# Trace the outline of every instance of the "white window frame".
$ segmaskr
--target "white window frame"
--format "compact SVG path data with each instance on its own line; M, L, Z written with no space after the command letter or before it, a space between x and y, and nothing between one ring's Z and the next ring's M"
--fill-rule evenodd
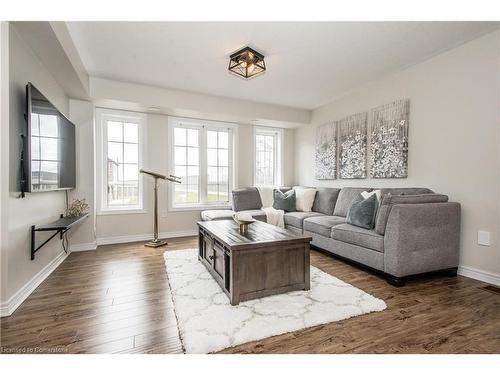
M256 182L256 146L256 135L274 135L274 144L275 150L273 160L273 165L275 172L273 184L275 186L284 186L283 160L284 162L284 130L281 128L266 127L262 127L254 126L253 131L253 185L258 186Z
M180 126L187 128L196 129L200 130L199 145L199 168L200 173L199 180L199 193L201 203L174 203L175 196L173 183L168 183L167 187L168 197L168 211L195 211L209 209L230 209L231 192L237 184L237 159L235 150L236 142L238 138L238 125L234 123L222 122L210 120L203 120L169 116L168 121L168 166L170 174L174 174L175 170L174 159L174 128ZM207 138L207 130L229 130L230 134L228 142L228 165L228 179L229 183L228 192L229 203L225 204L218 202L211 203L206 201L207 191Z
M146 114L138 112L116 110L105 108L96 108L96 124L95 128L96 140L96 189L97 215L132 214L142 214L148 212L145 208L145 197L143 185L143 175L139 173L139 196L138 205L108 206L107 201L107 161L105 156L107 152L107 130L106 125L107 121L131 122L138 123L138 139L139 143L138 148L139 153L138 158L139 169L143 167L145 160L144 150L147 149L146 144L147 118Z

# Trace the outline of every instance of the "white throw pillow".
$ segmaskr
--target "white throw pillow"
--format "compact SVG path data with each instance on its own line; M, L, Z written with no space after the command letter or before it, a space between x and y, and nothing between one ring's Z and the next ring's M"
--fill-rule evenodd
M380 204L381 198L381 190L374 190L370 192L366 191L363 191L361 194L364 199L366 199L373 195L374 194L376 194L376 197L379 204Z
M302 188L295 189L296 199L296 210L304 212L311 212L315 197L316 193L316 189Z

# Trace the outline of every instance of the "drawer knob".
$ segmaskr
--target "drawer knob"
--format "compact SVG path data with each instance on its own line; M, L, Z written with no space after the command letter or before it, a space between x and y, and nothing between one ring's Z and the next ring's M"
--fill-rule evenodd
M209 257L210 260L213 260L214 258L213 254L212 256L211 254Z

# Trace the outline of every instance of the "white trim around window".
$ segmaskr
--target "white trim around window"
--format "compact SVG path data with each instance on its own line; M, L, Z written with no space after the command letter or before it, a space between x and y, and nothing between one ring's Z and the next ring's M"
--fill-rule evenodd
M102 108L96 108L96 115L95 129L96 139L96 159L95 163L96 169L96 191L97 213L99 215L134 214L147 212L145 208L144 201L143 176L138 171L144 164L145 160L144 150L146 150L146 136L147 116L139 112L124 111ZM137 124L137 142L129 143L123 136L122 141L116 141L117 145L122 144L123 148L129 144L133 146L137 144L137 162L129 163L125 161L125 151L123 151L123 158L122 163L137 166L137 202L136 204L128 204L124 202L116 204L109 204L108 199L108 180L109 176L108 169L108 144L115 141L109 141L108 136L108 122L113 122L129 124ZM128 187L122 186L123 189L133 189ZM124 174L121 178L125 179Z
M198 187L197 198L192 197L184 202L176 202L176 185L172 183L168 183L168 211L195 211L207 209L226 209L230 208L230 199L231 191L237 183L237 159L235 150L235 146L238 138L238 125L234 123L176 117L169 117L168 122L168 158L169 174L176 175L176 166L188 169L190 162L180 165L175 160L176 146L181 148L185 146L176 145L174 134L175 128L183 128L197 131L198 137L197 142L193 142L191 146L186 146L186 159L189 158L187 147L198 148L198 159L197 163L198 171ZM210 192L209 168L217 168L210 165L208 154L209 150L214 148L209 146L208 134L210 131L220 133L227 133L227 146L217 146L217 154L220 155L219 151L225 152L227 149L227 191L222 192L218 189L218 198L227 194L227 198L224 202L218 201L210 202L210 196L214 194ZM186 196L190 194L189 186L196 186L193 182L185 181L191 178L186 173L182 182L187 185ZM218 175L220 169L226 169L225 165L221 165L217 164ZM219 189L219 181L214 185ZM191 200L197 200L197 202L189 201Z
M283 164L284 160L284 130L281 128L263 127L253 126L253 186L283 186L284 182ZM270 181L264 183L258 180L257 173L257 135L266 136L271 136L273 145L272 156L272 182Z

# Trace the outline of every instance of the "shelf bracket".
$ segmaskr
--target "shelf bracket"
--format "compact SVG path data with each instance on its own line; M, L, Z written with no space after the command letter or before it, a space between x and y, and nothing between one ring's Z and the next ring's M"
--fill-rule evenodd
M82 221L89 216L86 214L77 217L71 218L65 218L61 213L60 219L52 223L42 226L38 228L34 225L31 226L31 260L35 260L35 253L48 243L52 239L59 234L60 239L62 240L65 233L74 225ZM36 232L40 232L43 231L55 231L52 235L41 244L37 248L35 244L36 240Z

